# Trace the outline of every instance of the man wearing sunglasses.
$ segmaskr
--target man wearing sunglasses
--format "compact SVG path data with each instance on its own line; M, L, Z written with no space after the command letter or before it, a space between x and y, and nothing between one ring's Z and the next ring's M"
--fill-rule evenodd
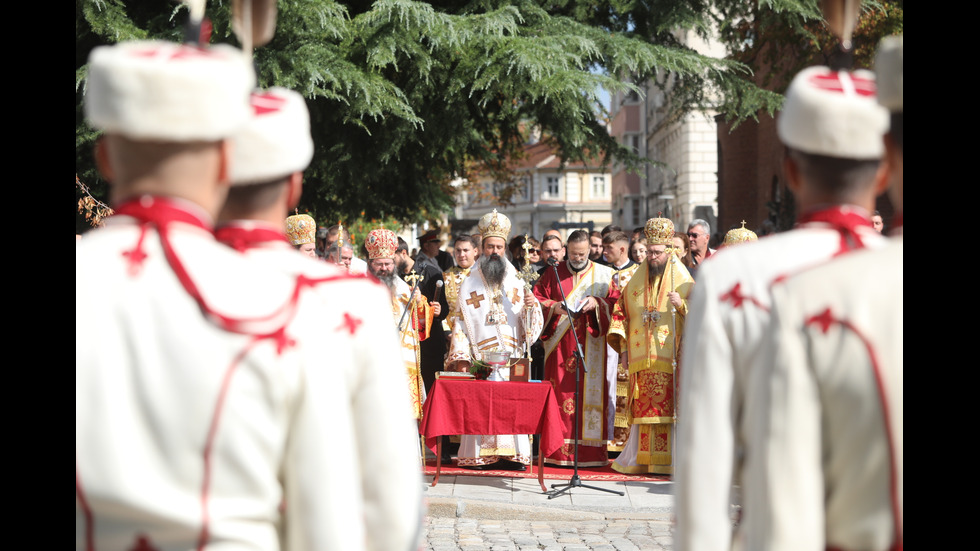
M688 226L687 234L690 240L690 249L695 266L699 265L705 259L715 253L715 250L709 248L710 232L710 224L706 221L702 219L695 219Z

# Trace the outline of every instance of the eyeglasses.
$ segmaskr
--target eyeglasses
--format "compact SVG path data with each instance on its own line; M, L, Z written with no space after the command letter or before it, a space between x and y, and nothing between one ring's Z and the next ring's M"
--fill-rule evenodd
M695 232L690 232L687 234L689 238L694 239L696 239L701 236L707 234L699 234Z

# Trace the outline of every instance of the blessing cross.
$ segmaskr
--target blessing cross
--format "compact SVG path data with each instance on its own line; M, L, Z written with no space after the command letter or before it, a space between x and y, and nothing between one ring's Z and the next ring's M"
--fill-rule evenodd
M660 318L660 313L651 308L644 311L642 315L643 322L646 324L656 323Z
M529 252L533 247L528 240L528 235L525 234L524 244L521 246L524 250L524 265L517 275L517 277L525 283L525 288L529 290L535 281L539 278L539 274L532 268L529 259Z
M528 234L525 234L525 238L522 247L524 249L525 253L524 254L526 260L529 256L529 251L533 248L531 244L529 243L528 238L529 240Z
M416 273L414 269L413 269L410 274L404 277L404 279L409 285L414 286L417 280L423 279L422 275Z
M472 306L476 309L479 309L481 303L485 298L483 294L479 295L474 291L472 291L469 299L465 300L467 304Z
M518 273L517 277L523 281L526 289L530 290L531 287L535 281L539 278L539 274L532 269L531 264L526 263Z

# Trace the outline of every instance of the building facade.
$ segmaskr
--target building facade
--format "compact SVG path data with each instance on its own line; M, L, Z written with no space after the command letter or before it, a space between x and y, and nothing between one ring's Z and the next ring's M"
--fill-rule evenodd
M614 223L625 228L640 227L648 219L659 215L670 218L681 231L694 219L705 219L712 225L712 232L717 234L718 192L718 138L714 112L691 113L677 121L669 120L670 109L669 98L652 80L636 84L643 90L642 95L632 92L612 94L610 103L611 133L620 143L658 163L647 166L638 174L631 173L619 163L613 167L611 197ZM722 57L725 51L719 44L703 41L691 31L680 36L681 41L705 55ZM665 77L668 91L671 78Z
M512 223L511 236L526 234L540 240L546 230L558 228L564 239L573 229L591 227L598 230L611 223L610 202L612 183L609 168L600 166L598 160L594 165L578 162L569 162L563 166L555 148L543 141L525 145L523 158L512 164L514 180L510 182L499 182L490 177L482 177L479 181L458 183L457 205L454 220L449 220L454 233L477 233L476 224L481 216L494 209L508 216ZM510 193L509 201L502 204L500 198Z

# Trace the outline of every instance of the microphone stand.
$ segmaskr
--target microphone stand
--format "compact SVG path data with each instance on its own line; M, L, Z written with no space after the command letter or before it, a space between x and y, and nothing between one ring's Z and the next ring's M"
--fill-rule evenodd
M579 487L592 489L624 496L624 492L583 484L578 474L579 455L578 450L578 441L580 436L579 413L581 405L580 396L580 375L582 371L588 371L584 361L584 354L576 331L572 312L569 310L565 293L561 286L561 279L557 270L557 261L551 264L554 271L558 288L562 296L562 302L569 317L570 329L574 337L576 345L575 355L580 369L576 369L575 382L575 408L573 426L573 443L574 447L573 468L573 474L568 484L552 484L553 491L547 492L548 499L552 499L569 491L573 488Z

